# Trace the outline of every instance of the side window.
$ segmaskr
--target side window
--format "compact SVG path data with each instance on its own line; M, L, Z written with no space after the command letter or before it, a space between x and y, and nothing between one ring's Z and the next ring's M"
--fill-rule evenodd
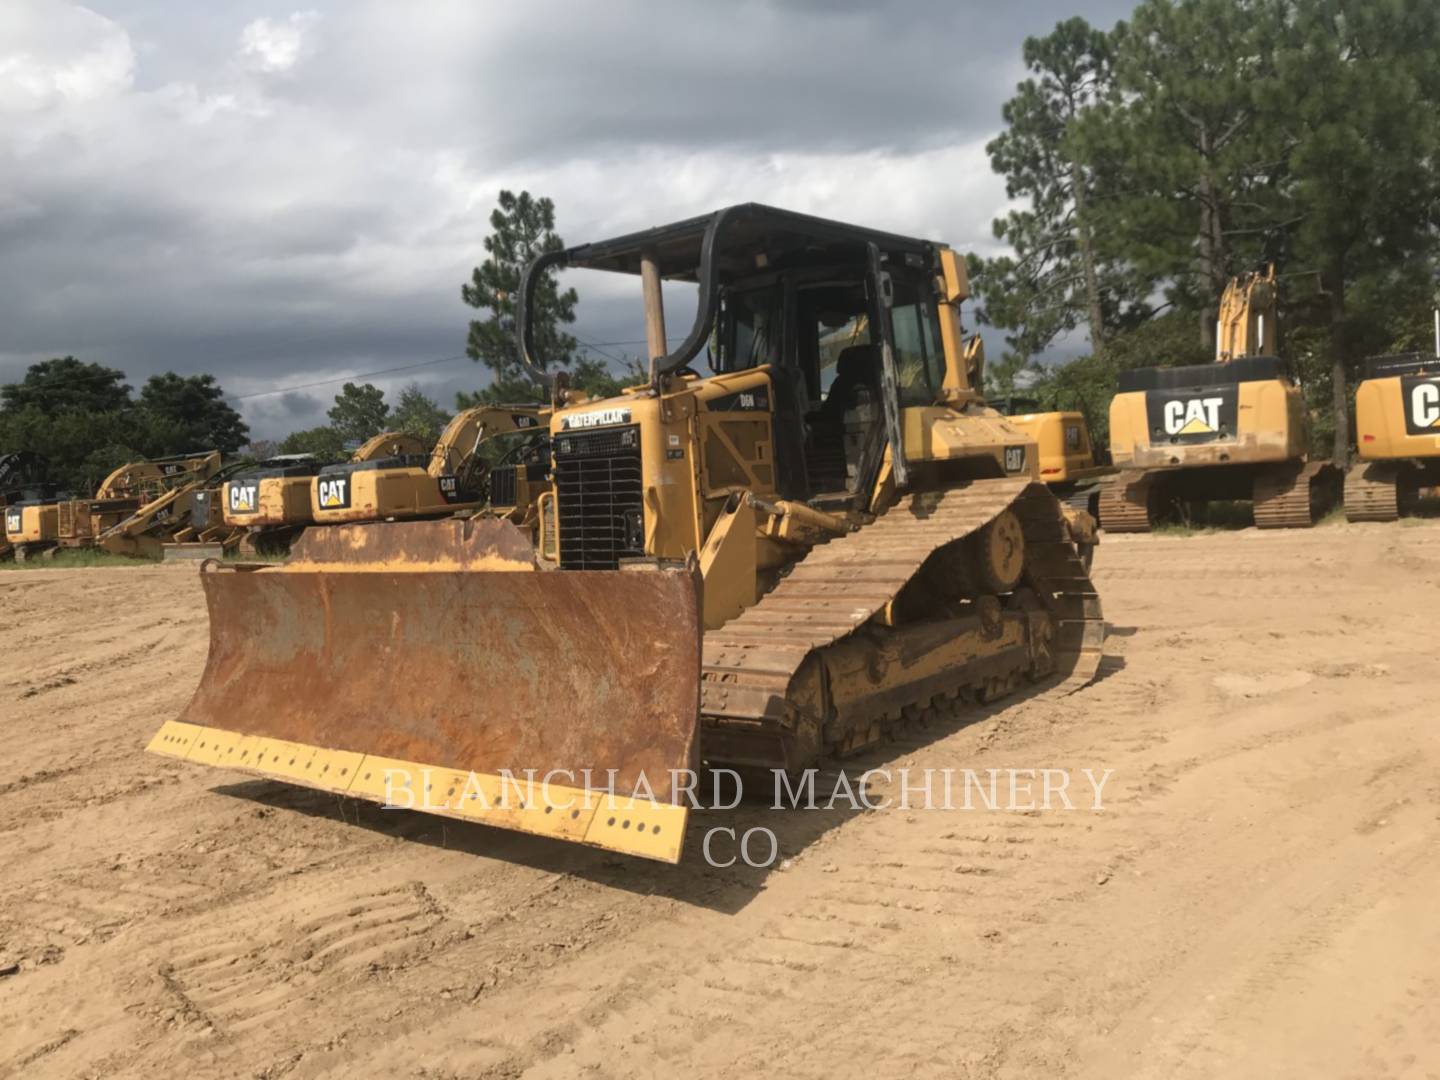
M781 311L782 295L778 287L728 294L725 298L725 339L722 345L721 371L732 372L767 364L778 363L781 350Z
M920 294L913 284L896 280L895 303L891 311L895 342L895 356L901 406L920 406L932 404L938 397L944 378L944 364L937 311L932 297Z

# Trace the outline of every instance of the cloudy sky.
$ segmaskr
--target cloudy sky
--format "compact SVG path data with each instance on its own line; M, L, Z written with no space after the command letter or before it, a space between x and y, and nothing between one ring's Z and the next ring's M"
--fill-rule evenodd
M497 191L506 186L554 198L562 236L572 244L752 200L945 240L961 248L992 250L990 223L1007 202L982 150L1021 71L1020 42L1076 12L1105 27L1129 11L1129 0L835 0L488 2L484 0L337 0L300 7L257 0L199 3L188 0L0 0L0 381L13 381L35 360L66 353L124 369L135 386L154 371L215 372L259 438L319 423L339 383L275 390L461 355L469 313L458 292L478 258ZM624 282L619 290L576 275L582 294L576 335L614 355L639 351L640 319ZM443 402L483 381L477 365L460 359L370 379L391 392L413 379Z

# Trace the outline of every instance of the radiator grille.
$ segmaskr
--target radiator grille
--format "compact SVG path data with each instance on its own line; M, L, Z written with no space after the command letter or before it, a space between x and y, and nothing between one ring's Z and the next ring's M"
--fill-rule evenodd
M553 441L561 568L582 570L617 569L619 558L643 555L643 518L642 475L638 426L559 434Z

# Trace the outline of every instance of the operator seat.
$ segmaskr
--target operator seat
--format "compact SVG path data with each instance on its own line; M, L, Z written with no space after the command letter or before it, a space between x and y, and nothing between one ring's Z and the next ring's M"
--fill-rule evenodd
M878 404L880 397L880 357L878 348L872 345L853 345L844 349L837 358L836 375L821 406L810 418L806 457L812 495L845 492L849 488L844 415L867 400Z
M878 347L868 344L847 346L839 355L836 364L836 377L818 413L818 417L822 422L838 424L843 422L845 412L860 404L860 391L867 391L870 399L878 402L880 394L880 357Z

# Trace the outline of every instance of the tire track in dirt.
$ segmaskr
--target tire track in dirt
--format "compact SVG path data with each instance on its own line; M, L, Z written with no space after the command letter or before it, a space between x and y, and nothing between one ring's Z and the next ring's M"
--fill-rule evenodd
M1104 812L770 812L759 806L696 814L685 862L676 869L414 814L389 813L282 786L145 758L140 749L158 721L183 706L204 661L204 619L196 575L165 570L32 571L0 597L52 619L0 626L0 648L19 646L0 691L14 696L0 733L17 752L0 766L1 956L21 952L20 974L0 982L0 1068L42 1075L476 1076L887 1075L1019 1077L1127 1073L1212 1076L1256 1055L1273 1068L1369 1077L1411 1069L1437 1041L1435 935L1402 929L1423 924L1440 877L1433 863L1439 761L1426 714L1433 665L1424 649L1440 589L1440 527L1136 539L1102 544L1096 568L1113 632L1101 680L1063 702L1011 704L902 738L853 766L1115 768ZM697 838L706 827L774 825L787 863L771 872L705 867ZM23 689L78 670L87 677L22 699Z

